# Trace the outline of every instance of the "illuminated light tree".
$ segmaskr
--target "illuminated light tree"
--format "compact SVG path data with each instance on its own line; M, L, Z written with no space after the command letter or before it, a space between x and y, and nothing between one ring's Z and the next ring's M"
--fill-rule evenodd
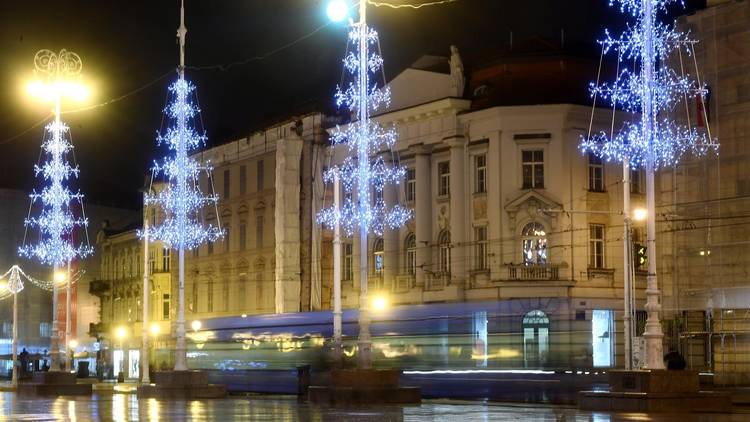
M200 222L201 211L208 205L214 205L215 211L218 198L215 194L205 195L201 192L198 179L201 172L206 172L209 176L212 169L209 165L203 165L189 156L189 152L205 144L207 138L205 133L197 130L195 119L201 111L193 99L195 86L184 78L184 53L186 30L184 23L184 6L181 6L181 25L177 32L180 46L180 62L178 70L179 78L168 87L171 99L164 111L168 117L169 125L165 131L158 133L157 140L158 145L166 144L175 155L166 157L160 162L155 162L152 169L152 181L161 174L168 182L164 188L155 193L153 189L149 189L144 199L144 206L152 205L162 208L165 218L153 227L147 227L139 234L152 240L162 240L168 247L178 250L178 301L176 327L175 362L174 370L183 371L188 369L186 359L184 290L185 278L185 250L195 249L205 242L212 242L224 236L220 226L205 225Z
M30 195L31 203L28 216L24 222L26 229L23 245L19 249L19 255L53 266L55 277L69 279L71 260L90 256L94 252L88 241L87 222L83 206L83 194L79 191L73 192L67 184L79 175L78 165L69 163L68 155L74 148L69 139L69 127L61 121L61 104L64 98L79 100L87 97L87 91L78 81L83 63L77 54L63 49L58 53L48 50L40 50L35 56L35 73L42 79L29 84L28 90L30 94L44 101L53 103L54 120L45 127L45 137L42 147L46 160L43 164L34 165L35 174L47 183L41 191L34 190ZM53 290L53 331L51 337L51 370L59 371L59 342L57 314L57 285ZM70 283L66 285L66 345L70 331ZM27 243L29 229L37 229L39 234L37 243ZM76 228L84 230L86 241L77 243L74 238ZM35 204L41 205L41 210L37 216L31 216ZM57 269L67 265L67 275L61 276ZM80 206L80 217L74 213L73 204ZM70 369L70 359L66 359L66 368Z
M663 369L663 334L659 319L661 309L656 271L656 251L655 244L656 228L654 174L660 168L678 165L681 159L688 154L701 156L718 149L718 144L711 136L706 115L700 116L707 126L703 129L691 124L689 101L698 97L705 114L706 87L700 79L694 52L695 41L686 33L677 30L674 24L660 23L657 16L676 0L610 0L611 4L617 3L623 13L628 14L636 21L617 39L608 34L602 42L602 55L613 52L618 58L616 78L613 82L592 84L591 89L595 108L598 97L608 102L612 110L612 120L609 132L592 133L591 125L580 146L582 152L591 153L608 161L623 162L624 213L627 239L629 235L629 174L631 168L645 168L646 178L648 275L646 292L647 298L646 309L648 316L645 329L646 353L645 367L651 369ZM615 128L615 109L634 114L632 121L623 121L619 128ZM685 121L677 120L675 111L685 105ZM695 75L686 71L685 60L693 61ZM627 256L632 253L626 245L626 269L630 266ZM626 332L632 330L626 325Z
M370 118L370 113L389 107L390 91L387 86L379 87L377 81L382 72L383 60L379 52L378 33L366 24L366 1L361 1L359 8L359 22L350 24L349 41L358 47L356 52L349 52L343 61L344 67L353 78L345 89L338 87L335 97L338 106L347 108L356 119L344 128L337 127L332 136L333 143L346 145L350 154L340 165L330 169L323 175L327 183L337 178L343 185L343 189L352 195L346 195L341 207L336 206L322 210L318 215L318 221L333 229L340 225L349 236L359 231L360 245L360 279L358 361L361 368L371 368L371 340L369 328L370 322L368 298L368 245L367 238L370 231L381 236L384 230L401 228L411 217L411 210L400 206L385 203L383 192L387 186L400 183L405 178L405 168L389 164L382 156L396 145L397 136L394 127L386 128Z

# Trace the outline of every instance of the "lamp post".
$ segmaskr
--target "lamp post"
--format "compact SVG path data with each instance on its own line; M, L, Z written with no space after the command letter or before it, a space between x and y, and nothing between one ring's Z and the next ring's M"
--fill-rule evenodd
M19 274L20 271L17 266L13 266L10 271L8 280L0 280L0 292L7 291L13 295L13 308L12 331L12 371L11 386L16 389L18 382L17 346L18 344L18 326L17 299L18 294L24 287Z
M148 209L146 205L146 199L144 195L143 236L143 278L142 321L142 342L141 349L142 375L141 382L144 384L150 384L149 363L149 297L150 293L149 278L150 273L149 262L149 247L148 224Z
M31 218L31 214L25 221L25 227L37 226L40 232L40 239L38 244L26 244L26 238L18 253L52 266L56 283L53 289L53 328L50 351L52 363L50 371L60 371L60 353L59 330L57 316L57 301L59 278L68 279L66 302L66 325L64 349L67 350L67 342L70 336L70 263L75 258L90 255L93 251L89 245L75 245L71 240L71 234L74 227L86 227L88 223L84 212L80 218L73 216L70 205L71 200L77 200L82 206L83 196L80 192L72 193L64 183L72 176L78 177L78 167L67 163L66 154L73 148L67 137L68 128L61 120L61 107L63 99L81 101L88 97L89 91L79 80L83 62L77 54L63 49L58 53L48 50L41 50L34 56L35 73L43 78L27 84L27 90L30 95L46 103L52 103L53 122L46 129L50 136L42 146L50 159L43 164L36 167L36 173L44 176L50 183L41 193L35 191L30 195L32 202L39 200L43 205L43 209L39 216ZM67 276L59 271L63 265L67 265ZM70 361L66 360L66 369L70 371Z
M333 280L334 284L333 313L334 358L337 363L341 363L342 355L342 320L341 297L341 229L340 224L337 220L334 227L333 250ZM334 206L337 213L340 209L340 181L338 171L334 176Z

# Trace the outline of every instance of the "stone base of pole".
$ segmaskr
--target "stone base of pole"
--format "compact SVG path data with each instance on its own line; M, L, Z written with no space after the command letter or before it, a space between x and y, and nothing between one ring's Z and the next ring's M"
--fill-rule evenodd
M18 394L31 395L66 396L73 395L92 395L92 385L88 383L79 384L76 379L76 375L72 373L58 371L56 372L37 372L33 373L32 382L28 383L24 382L18 384L17 390Z
M621 412L729 412L732 406L730 393L723 391L700 391L699 371L683 370L609 370L610 391L584 391L579 393L578 406L582 410Z
M209 384L208 372L195 370L178 371L172 370L168 371L157 371L151 374L152 384L142 384L137 387L137 398L144 398L177 399L203 399L224 398L227 394L225 385Z
M310 386L308 392L310 402L318 404L326 404L336 406L344 406L362 404L421 404L421 389L417 387L405 387L399 385L400 370L354 369L331 370L330 379L330 384L325 386Z

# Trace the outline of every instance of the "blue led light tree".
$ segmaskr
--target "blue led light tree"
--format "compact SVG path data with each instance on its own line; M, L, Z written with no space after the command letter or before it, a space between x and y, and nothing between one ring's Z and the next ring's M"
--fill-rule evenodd
M384 230L399 228L411 218L411 211L398 205L385 203L383 192L388 185L397 184L405 177L405 168L387 163L382 154L394 147L397 138L395 128L385 128L370 118L370 114L388 106L390 99L389 87L378 87L377 78L382 69L383 60L379 53L378 33L366 24L366 1L361 1L359 8L359 22L351 24L350 41L357 46L357 51L349 53L343 60L345 68L353 79L345 89L338 88L335 96L337 105L346 107L357 118L344 128L338 128L333 134L333 143L347 145L350 155L340 165L327 171L324 176L327 182L338 178L343 184L344 190L353 193L346 196L341 207L332 207L321 211L317 219L330 228L341 226L349 236L359 231L360 241L360 280L358 356L359 366L365 368L371 367L371 341L369 329L370 319L368 307L367 283L368 275L368 235L371 231L381 236Z
M200 190L198 178L202 171L210 175L211 167L207 165L202 165L188 155L190 151L204 144L207 136L196 129L195 118L200 110L192 98L195 86L184 78L184 53L186 29L184 23L184 7L181 5L181 25L177 32L180 46L180 62L178 70L179 77L169 88L171 100L165 109L169 122L168 128L157 136L157 144L166 144L175 154L155 163L152 169L152 180L161 173L168 182L163 189L150 189L144 198L145 206L157 206L164 211L164 219L152 227L144 226L146 231L142 236L155 240L161 240L169 247L178 250L178 302L176 324L175 365L173 370L180 371L187 370L185 336L184 294L185 274L185 251L199 247L202 243L214 241L224 236L220 226L204 225L200 222L200 215L203 208L208 205L216 205L218 198L215 194L205 195Z
M610 0L610 4L618 3L622 12L630 15L635 20L622 35L616 38L608 35L602 43L602 54L613 52L619 61L614 82L592 84L591 90L595 107L597 98L607 101L613 110L610 132L592 133L591 125L587 136L582 139L580 149L610 161L623 162L626 239L629 235L629 169L642 167L646 169L647 235L648 270L646 310L648 314L644 336L646 340L646 354L645 367L651 369L663 369L662 346L663 334L659 320L660 306L656 270L656 237L654 174L660 167L675 166L687 153L700 156L717 149L718 145L711 136L706 115L701 116L706 123L704 130L692 125L688 99L698 98L701 103L705 102L707 91L699 76L694 51L695 41L672 25L659 22L658 15L676 0ZM634 113L633 121L625 121L615 130L615 110ZM685 107L686 117L684 121L676 119L675 111L682 103ZM685 59L691 59L695 65L693 76L685 70ZM626 269L630 266L627 257L631 252L626 244ZM630 329L626 322L626 336Z
M61 106L64 99L81 100L87 95L86 89L78 82L83 63L77 54L63 49L58 53L48 50L40 50L35 56L35 75L41 79L29 84L28 89L30 94L44 101L53 103L54 120L45 127L45 137L42 147L46 161L34 166L35 175L42 178L46 184L41 191L34 190L30 195L31 202L28 215L24 222L26 229L23 244L18 251L20 255L53 267L55 279L64 282L66 286L66 346L70 332L70 266L73 259L87 257L94 252L89 243L86 229L88 224L83 207L83 194L79 191L72 191L67 184L79 175L79 166L70 163L68 155L72 152L73 146L69 139L69 128L61 119ZM60 358L59 331L57 315L58 286L64 283L57 283L53 289L53 322L50 351L52 371L58 371ZM38 231L37 243L27 243L29 229ZM85 242L75 240L76 229L83 229ZM42 207L37 216L32 216L36 204ZM57 271L67 265L67 276ZM70 359L66 359L66 368L70 369ZM80 215L75 214L75 206L79 207Z

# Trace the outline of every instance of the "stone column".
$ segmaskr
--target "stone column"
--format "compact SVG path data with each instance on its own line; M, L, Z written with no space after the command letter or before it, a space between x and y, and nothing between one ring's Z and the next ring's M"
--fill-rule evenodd
M277 140L275 179L275 216L274 220L276 265L275 272L275 313L299 312L300 308L301 280L301 264L300 251L301 247L300 228L300 167L303 143L302 139L294 134L290 134L287 138Z
M431 168L431 148L421 145L416 148L416 163L415 167L416 175L415 221L416 233L415 231L416 243L416 285L423 287L429 274L424 270L431 271L435 270L431 267L432 260L431 246L433 234L432 233L432 219L433 221L432 208L433 198L431 184L432 175Z
M383 235L384 253L383 286L384 290L390 290L394 284L396 278L401 271L400 259L399 258L400 254L399 229L394 230L386 228ZM398 203L398 188L404 185L396 185L388 184L384 190L384 199L387 206L392 207Z
M466 280L470 254L467 241L472 238L466 226L466 206L471 197L466 181L466 144L464 136L454 136L447 139L446 143L450 146L450 231L452 248L451 253L451 283L459 283L463 284Z

